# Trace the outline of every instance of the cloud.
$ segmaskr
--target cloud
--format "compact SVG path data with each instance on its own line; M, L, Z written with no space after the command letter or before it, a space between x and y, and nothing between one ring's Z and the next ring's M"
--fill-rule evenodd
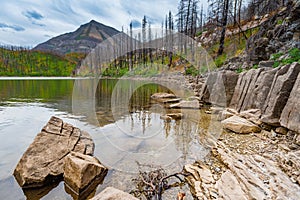
M22 27L17 25L9 25L4 23L0 23L0 29L10 29L20 32L21 31L25 31L25 28Z
M113 27L120 30L124 27L124 30L129 29L129 25L132 20L134 28L140 28L143 16L146 15L153 28L160 27L170 9L175 16L177 10L177 5L178 1L170 0L89 0L49 0L45 1L37 0L21 0L17 1L9 0L1 0L0 25L0 41L4 43L16 45L34 46L48 39L45 35L53 37L69 32L75 31L81 25L87 23L92 20L95 20L106 25Z
M36 20L40 20L44 18L41 14L36 11L32 10L33 11L27 11L22 14L28 18L28 19L33 20L33 19Z

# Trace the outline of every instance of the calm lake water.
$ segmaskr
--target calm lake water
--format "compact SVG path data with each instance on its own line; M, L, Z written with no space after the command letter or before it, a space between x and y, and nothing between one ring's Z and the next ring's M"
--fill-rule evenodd
M151 83L142 81L107 79L96 80L92 79L31 79L17 80L1 79L0 84L0 199L74 199L65 189L63 182L42 190L23 191L19 186L12 175L14 169L21 156L51 116L56 116L90 133L95 143L95 156L110 169L103 184L99 186L90 196L98 193L109 185L129 192L134 186L131 180L140 169L137 163L164 167L169 173L181 171L183 165L205 157L209 151L209 142L212 138L207 135L213 135L217 137L220 132L220 124L210 115L205 114L203 110L195 110L167 109L160 103L151 100L150 95L157 92L174 92L173 85ZM184 113L184 119L167 122L159 117L168 113L179 113ZM185 98L186 94L179 86L175 92ZM175 199L177 193L173 192L169 198ZM187 186L178 190L188 190ZM189 194L187 199L192 199Z

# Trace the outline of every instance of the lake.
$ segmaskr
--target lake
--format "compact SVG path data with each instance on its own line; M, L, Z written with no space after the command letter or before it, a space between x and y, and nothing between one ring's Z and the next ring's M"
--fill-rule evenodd
M134 186L131 180L136 174L142 165L161 166L170 173L179 172L185 164L204 158L208 153L210 148L209 141L213 138L217 138L221 131L220 124L213 116L206 114L204 110L180 109L168 109L162 104L152 100L151 95L158 92L172 92L184 99L191 95L190 91L186 92L184 88L172 84L138 80L98 79L45 78L30 78L18 79L6 78L0 80L0 197L11 200L22 199L74 199L65 189L63 182L41 190L23 191L16 182L12 174L15 167L20 158L37 134L52 116L56 116L90 133L95 143L95 155L103 164L109 168L109 172L104 181L90 196L98 193L109 185L129 192ZM184 118L180 120L167 121L160 118L167 113L179 113L183 113ZM180 190L188 190L187 186ZM177 193L173 193L174 199ZM187 199L192 198L188 194Z

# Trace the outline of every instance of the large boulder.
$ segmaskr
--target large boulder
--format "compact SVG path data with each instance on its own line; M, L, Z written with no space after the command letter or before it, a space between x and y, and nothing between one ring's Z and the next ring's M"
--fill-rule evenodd
M286 105L283 110L280 117L280 124L285 127L289 129L297 132L300 133L300 100L299 102L300 96L300 74L299 74L296 82L292 90Z
M52 117L40 133L38 133L33 142L24 153L17 165L14 171L14 176L21 187L26 188L40 187L45 185L49 182L52 182L54 178L61 180L63 177L63 166L66 156L72 151L78 152L89 155L92 155L94 151L94 144L89 134L67 123L65 123L60 119L56 117Z
M238 78L238 74L232 71L227 70L223 70L225 71L222 71L210 73L200 93L200 98L203 102L208 103L209 103L221 106L227 106L230 104L234 91Z
M76 152L70 152L72 153L68 154L64 160L64 178L65 184L67 184L75 193L79 194L83 191L88 187L94 182L97 182L98 184L103 181L105 176L106 176L108 169L100 163L100 161L96 158L92 156Z
M300 71L300 64L295 62L295 63L281 67L277 72L272 83L271 89L266 100L264 107L262 111L262 119L261 117L262 122L266 123L271 125L278 126L280 125L279 120L282 112L290 96L290 94L292 90L297 78Z
M90 200L138 200L138 199L127 193L112 187L108 187L105 189L100 193Z
M224 128L232 131L236 133L246 134L256 132L254 133L259 132L261 131L260 127L259 127L251 122L243 118L237 116L233 116L226 119L221 122L222 123Z

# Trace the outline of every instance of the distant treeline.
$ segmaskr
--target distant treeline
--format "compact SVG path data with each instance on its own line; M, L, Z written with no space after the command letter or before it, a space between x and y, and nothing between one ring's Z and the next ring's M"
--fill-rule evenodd
M22 47L8 46L0 46L0 76L70 76L73 74L81 59L82 59L86 56L81 53L71 53L64 55L64 56L49 52L43 52L31 50L27 48Z

